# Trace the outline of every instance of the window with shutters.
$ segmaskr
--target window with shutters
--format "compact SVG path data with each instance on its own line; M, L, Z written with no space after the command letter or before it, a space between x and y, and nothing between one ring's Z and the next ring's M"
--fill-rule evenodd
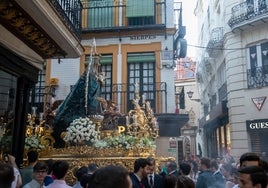
M135 98L134 94L135 90L135 87L132 87L136 84L138 84L138 88L140 96L145 95L146 101L150 101L151 102L151 106L154 110L155 104L155 54L153 53L135 53L133 54L128 54L127 60L128 66L128 91L129 89L128 98L128 104L131 105L132 103L131 101ZM132 108L132 106L128 106L128 110Z

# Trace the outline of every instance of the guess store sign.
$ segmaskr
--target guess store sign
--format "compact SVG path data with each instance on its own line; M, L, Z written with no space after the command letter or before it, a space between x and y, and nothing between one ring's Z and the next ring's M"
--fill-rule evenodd
M251 131L256 131L261 130L259 131L264 130L268 130L268 119L258 119L260 120L255 120L249 121L251 120L246 121L247 130L250 132Z

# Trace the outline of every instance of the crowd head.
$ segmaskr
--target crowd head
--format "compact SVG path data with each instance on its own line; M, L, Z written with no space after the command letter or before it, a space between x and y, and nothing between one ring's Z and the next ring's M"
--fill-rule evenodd
M53 170L53 175L54 175L56 179L63 179L66 175L68 171L69 167L69 166L68 162L64 161L56 161L53 165L52 172Z
M242 188L250 188L255 187L262 188L266 188L268 180L267 175L267 169L268 163L253 152L248 152L241 155L239 159L239 166L235 166L234 163L226 163L224 160L220 162L215 159L213 160L207 157L203 157L195 161L199 168L199 172L196 178L193 175L193 161L191 160L180 161L177 166L176 161L172 160L166 161L164 166L159 164L153 157L143 158L138 158L134 161L133 168L133 172L129 172L125 167L116 165L109 165L98 168L95 163L91 163L87 166L83 166L75 169L73 173L77 179L76 183L80 185L84 188L112 188L116 187L125 188L129 188L142 186L143 183L147 187L151 185L161 185L162 188L189 188L200 187L204 188L215 185L222 187L232 187L236 185ZM65 178L69 169L69 164L67 161L59 160L60 161L46 160L48 161L34 163L33 170L33 180L36 180L42 186L47 175L52 174L56 180L65 180ZM10 188L14 179L14 174L15 172L11 164L4 163L0 163L0 188ZM34 152L28 152L28 163L38 160L38 153ZM167 169L167 173L161 173L162 171L160 168L159 174L156 170L157 164ZM218 176L221 175L225 181L218 182L223 179ZM153 183L151 183L151 178L154 178Z
M81 181L81 185L85 188L113 188L117 187L124 188L130 188L132 187L132 183L129 174L128 170L125 167L112 165L108 165L100 168L95 171L93 175L89 176L83 176L82 180Z
M33 168L33 178L37 181L41 183L42 183L44 179L48 172L48 167L46 163L44 162L37 162L35 166Z
M254 187L258 185L259 185L258 187L262 188L266 188L267 184L267 175L263 169L259 166L244 166L246 167L242 167L238 170L240 174L239 177L239 184L240 188L249 187Z
M1 188L10 188L12 183L14 179L14 173L13 169L9 164L3 163L0 162L0 182Z
M256 153L252 152L246 152L248 153L243 153L245 154L241 155L240 160L240 167L251 166L259 166L260 164L260 158Z
M180 188L195 188L195 184L193 180L190 178L186 176L179 176L177 180L177 184L176 184L177 186L175 187Z
M34 150L30 150L27 154L27 157L28 163L32 163L37 162L39 156L38 152Z

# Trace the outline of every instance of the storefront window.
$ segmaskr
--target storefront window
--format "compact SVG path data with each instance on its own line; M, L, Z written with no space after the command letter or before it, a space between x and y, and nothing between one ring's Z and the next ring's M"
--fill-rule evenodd
M224 126L221 126L220 128L220 132L221 136L220 134L221 138L221 155L225 155L226 151L226 143L224 137L225 139L225 135Z
M230 128L230 124L227 124L226 129L227 145L227 147L231 147L231 137Z
M221 145L220 132L220 128L217 128L216 131L217 146L217 152L218 156L217 157L221 154Z
M8 153L10 153L12 148L12 138L14 126L14 115L16 94L17 82L17 77L14 76L2 70L0 70L0 150L1 154Z

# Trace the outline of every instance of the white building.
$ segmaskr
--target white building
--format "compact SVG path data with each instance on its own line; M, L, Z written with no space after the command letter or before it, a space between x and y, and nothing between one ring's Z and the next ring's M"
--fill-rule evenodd
M176 107L175 102L174 65L174 51L177 46L173 44L179 42L181 51L176 54L185 57L186 53L185 45L183 28L179 28L179 23L181 7L181 3L176 3L172 0L164 0L160 1L156 0L128 0L124 1L104 0L93 0L89 2L83 0L82 23L82 43L85 50L83 55L78 59L62 60L59 64L56 59L48 63L47 70L47 74L49 78L58 78L58 86L54 100L64 100L69 93L71 87L85 70L85 64L87 64L90 58L93 42L93 38L95 40L97 53L101 54L100 64L106 77L105 84L101 89L101 97L116 102L119 109L122 114L126 114L133 106L132 101L134 97L135 84L137 83L139 92L141 96L144 94L146 101L150 101L151 106L158 118L159 126L159 145L157 153L162 156L178 155L177 150L168 150L170 137L180 137L180 129L187 121L188 115L183 115L175 114ZM181 153L180 160L183 158Z
M268 114L267 116L268 105L266 99L268 91L268 34L267 32L268 26L266 22L268 19L268 2L264 0L246 0L242 1L228 0L198 0L195 11L196 15L199 20L199 46L206 47L198 49L199 57L197 70L196 74L202 105L200 125L204 130L204 147L205 155L212 157L223 156L227 148L231 148L231 154L238 159L243 152L252 151L267 157L268 151L267 139L268 127Z

